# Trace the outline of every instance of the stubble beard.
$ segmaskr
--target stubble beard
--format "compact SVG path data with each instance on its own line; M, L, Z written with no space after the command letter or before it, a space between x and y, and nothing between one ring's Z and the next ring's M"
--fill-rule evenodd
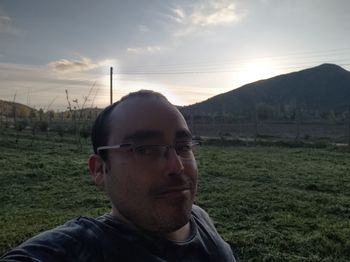
M195 194L196 192L196 185L191 185L189 192L183 198L179 197L179 199L170 199L170 200L152 196L150 199L151 204L142 207L142 203L133 203L139 206L130 207L123 204L125 203L116 203L115 208L119 217L121 216L123 221L129 224L144 231L152 232L157 235L164 235L175 231L181 228L187 224L191 217L191 212Z

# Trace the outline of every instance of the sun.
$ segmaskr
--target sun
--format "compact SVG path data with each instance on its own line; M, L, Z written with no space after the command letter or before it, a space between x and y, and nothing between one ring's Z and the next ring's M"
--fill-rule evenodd
M276 66L272 62L264 60L254 60L243 64L237 72L235 81L236 82L241 86L250 83L260 80L270 78L277 75L281 73Z

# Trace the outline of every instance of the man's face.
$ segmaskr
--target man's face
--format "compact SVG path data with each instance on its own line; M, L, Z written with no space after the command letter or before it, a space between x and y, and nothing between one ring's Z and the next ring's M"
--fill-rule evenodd
M161 233L167 233L175 231L185 225L189 219L197 184L197 166L193 155L187 159L183 159L176 154L175 150L171 148L166 156L154 159L149 159L138 156L131 150L108 150L108 164L107 172L104 176L105 189L112 202L112 213L117 216L121 216L133 224L146 230ZM112 145L128 143L136 145L172 145L191 139L188 127L183 117L176 108L161 98L132 98L123 102L114 109L109 118L110 126L110 133L108 145Z

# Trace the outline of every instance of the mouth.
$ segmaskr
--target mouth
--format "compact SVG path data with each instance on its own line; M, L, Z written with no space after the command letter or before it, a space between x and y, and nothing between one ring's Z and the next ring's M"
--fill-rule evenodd
M189 186L180 186L178 187L172 187L163 189L156 193L158 197L177 196L183 195L191 192L190 188L191 189Z

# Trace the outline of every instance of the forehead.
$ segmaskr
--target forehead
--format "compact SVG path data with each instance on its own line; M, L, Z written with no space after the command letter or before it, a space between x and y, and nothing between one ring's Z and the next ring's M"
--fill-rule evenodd
M175 106L172 105L164 99L160 98L152 98L138 97L136 98L131 98L119 104L111 113L109 120L109 126L110 130L109 141L111 143L120 143L128 139L133 138L137 135L144 136L151 135L166 139L175 139L177 135L183 136L190 133L185 120L182 115Z

